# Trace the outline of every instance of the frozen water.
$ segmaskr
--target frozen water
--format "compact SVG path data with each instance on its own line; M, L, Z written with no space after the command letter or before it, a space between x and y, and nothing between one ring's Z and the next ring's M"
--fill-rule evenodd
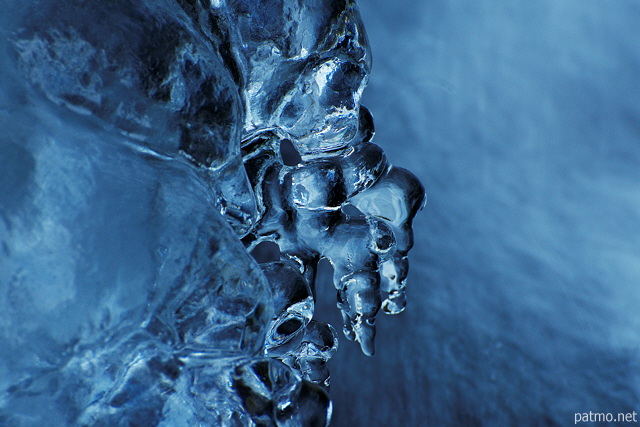
M266 2L240 2L231 4L242 40L242 52L249 82L246 86L247 118L246 131L259 132L263 129L274 127L284 131L293 140L301 154L321 153L345 147L357 132L359 101L366 82L371 63L371 56L365 32L354 1L319 0L312 3L297 2L292 0L270 0Z
M425 202L424 188L412 173L391 165L380 148L371 142L374 133L372 116L359 102L372 63L360 15L353 1L320 1L311 6L288 0L212 2L207 0L85 2L85 0L2 2L0 53L0 251L0 423L11 425L327 425L332 413L327 362L337 350L338 339L333 327L314 318L317 262L326 258L332 265L345 337L358 341L364 354L373 355L376 317L380 309L393 314L403 310L413 218ZM276 242L280 259L259 265L247 254L263 242ZM298 162L285 162L281 153L288 140L297 152Z

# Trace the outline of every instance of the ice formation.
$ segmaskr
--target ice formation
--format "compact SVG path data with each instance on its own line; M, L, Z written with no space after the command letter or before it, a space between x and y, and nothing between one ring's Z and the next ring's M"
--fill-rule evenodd
M87 2L83 0L6 2L2 1L0 71L0 242L0 425L327 425L331 417L327 361L338 348L334 328L313 318L315 270L321 257L331 261L345 336L359 342L365 354L374 354L375 318L380 308L391 314L403 311L412 219L425 200L423 187L410 172L390 165L379 147L373 144L373 119L360 100L372 60L362 24L354 1L232 1L188 0ZM258 266L248 252L264 241L277 243L281 259ZM284 164L280 146L288 140L300 154L298 164Z

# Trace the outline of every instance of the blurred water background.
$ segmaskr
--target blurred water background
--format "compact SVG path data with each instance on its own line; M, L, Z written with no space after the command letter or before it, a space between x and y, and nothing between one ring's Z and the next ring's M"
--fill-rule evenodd
M334 426L530 426L572 425L575 412L640 412L640 2L633 0L540 0L536 1L442 0L364 0L359 2L374 53L374 68L363 102L373 111L377 127L375 142L383 147L392 163L412 170L426 185L429 202L415 223L416 243L411 255L407 310L400 316L379 318L376 356L363 357L356 345L341 338L339 351L331 361ZM327 270L321 272L319 318L340 325Z

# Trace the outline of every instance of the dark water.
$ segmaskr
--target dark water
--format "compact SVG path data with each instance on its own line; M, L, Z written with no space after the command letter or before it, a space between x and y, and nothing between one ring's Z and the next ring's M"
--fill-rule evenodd
M429 202L415 223L416 245L413 249L407 311L397 317L382 317L378 322L377 354L369 359L345 338L331 363L335 426L573 425L575 412L640 412L640 1L550 0L512 2L443 0L394 2L382 0L367 0L360 3L374 53L374 68L364 102L374 113L378 132L375 141L384 148L392 162L414 171L427 187ZM329 282L320 296L325 318L339 325Z

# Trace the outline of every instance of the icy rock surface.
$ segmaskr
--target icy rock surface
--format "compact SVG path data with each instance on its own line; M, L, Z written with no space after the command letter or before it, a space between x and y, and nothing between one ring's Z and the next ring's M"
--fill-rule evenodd
M389 164L380 148L370 142L374 132L371 115L358 103L370 69L370 52L357 8L352 1L323 1L305 5L292 1L118 1L112 2L52 1L2 2L0 61L0 252L0 425L327 425L331 415L327 362L337 349L337 335L330 325L313 319L317 261L326 257L335 268L334 282L347 338L357 340L366 354L374 353L375 319L380 308L391 314L403 311L412 219L425 200L423 187L411 173ZM281 259L259 265L247 254L265 240L277 243ZM290 141L300 155L296 165L284 160L280 147Z

